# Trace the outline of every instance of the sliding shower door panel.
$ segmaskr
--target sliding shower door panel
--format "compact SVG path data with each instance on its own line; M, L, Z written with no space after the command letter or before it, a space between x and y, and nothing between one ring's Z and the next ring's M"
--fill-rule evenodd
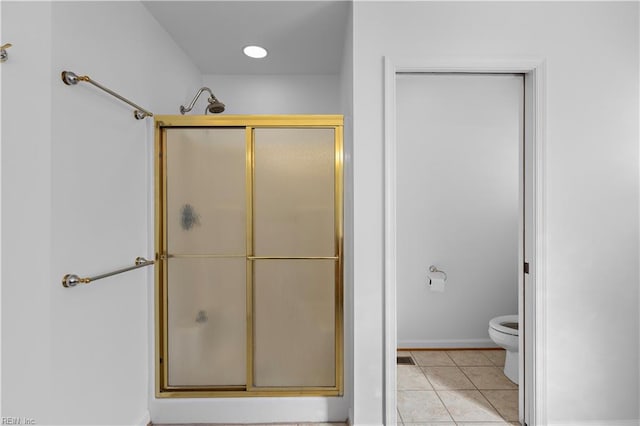
M276 129L254 129L254 203L253 207L254 233L254 256L293 256L300 257L335 256L335 237L334 228L335 194L334 129L323 129L313 128L291 129L274 128Z
M166 216L168 253L172 255L245 255L246 202L245 191L245 165L246 161L245 132L243 128L197 129L179 129L167 129L166 148L166 161L167 201Z
M299 260L257 260L254 264L254 387L332 387L336 386L335 336L335 260Z
M243 128L185 129L166 129L165 162L166 197L165 220L166 225L165 244L166 304L167 332L166 341L167 361L166 365L167 387L244 387L246 380L246 228L245 166L246 160L245 132Z
M336 224L336 137L334 128L256 128L254 132L253 159L253 275L253 347L252 384L254 388L336 388L336 290L338 263Z
M168 260L168 356L168 387L193 386L243 386L246 382L246 333L245 311L246 291L245 258L180 258Z

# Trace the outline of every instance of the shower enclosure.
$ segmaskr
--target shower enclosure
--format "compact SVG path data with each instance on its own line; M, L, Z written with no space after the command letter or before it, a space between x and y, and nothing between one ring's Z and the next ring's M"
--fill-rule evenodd
M272 396L341 395L343 386L342 327L342 116L160 116L156 117L156 339L156 396L161 397Z

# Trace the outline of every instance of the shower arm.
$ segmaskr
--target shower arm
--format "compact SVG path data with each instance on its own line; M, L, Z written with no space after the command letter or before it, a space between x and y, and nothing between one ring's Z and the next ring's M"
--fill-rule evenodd
M196 102L203 92L206 91L210 94L210 102L215 101L217 101L217 99L210 89L207 87L202 87L197 93L194 97L190 104L186 107L183 105L180 106L180 111L182 115L192 110ZM206 108L205 111L205 115L207 111L207 109Z
M135 108L134 117L139 120L148 117L152 117L153 114L136 104L113 91L105 87L93 80L88 76L79 76L70 71L63 71L61 76L64 83L68 85L76 85L80 81L87 82L104 91L122 101Z

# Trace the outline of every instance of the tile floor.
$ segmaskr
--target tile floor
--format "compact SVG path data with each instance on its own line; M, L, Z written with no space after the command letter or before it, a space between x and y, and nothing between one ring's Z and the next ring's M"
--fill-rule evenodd
M416 365L397 365L397 397L398 425L417 426L479 426L518 425L518 386L505 377L503 371L505 350L406 351L398 350L398 356L411 356Z

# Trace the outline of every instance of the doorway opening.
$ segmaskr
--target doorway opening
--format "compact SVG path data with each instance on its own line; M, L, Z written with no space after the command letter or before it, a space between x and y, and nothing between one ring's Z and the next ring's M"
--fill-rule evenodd
M396 385L397 371L396 362L398 334L397 290L398 268L398 224L401 218L397 217L398 185L398 106L396 98L399 78L404 74L474 74L482 76L488 74L515 75L524 80L524 110L522 115L523 129L519 151L519 209L517 270L518 282L517 300L520 328L519 338L519 363L520 367L518 400L519 406L518 421L524 424L536 424L545 418L544 396L541 391L544 387L545 368L542 354L545 348L544 327L544 273L545 269L544 256L544 131L543 114L544 62L539 60L511 61L432 60L426 63L414 64L398 64L385 57L385 415L385 424L394 424L398 421L396 407ZM428 269L430 260L424 260Z

